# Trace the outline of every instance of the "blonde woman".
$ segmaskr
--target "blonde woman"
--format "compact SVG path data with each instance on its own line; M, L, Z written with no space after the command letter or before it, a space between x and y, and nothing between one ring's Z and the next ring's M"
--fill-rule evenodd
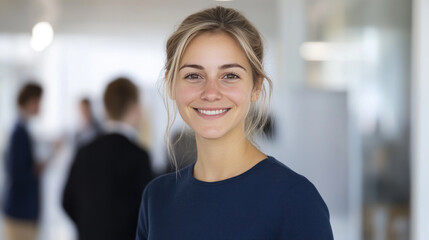
M145 189L140 209L137 236L137 240L148 239L152 240L165 239L235 239L315 239L324 240L333 239L327 207L315 187L304 177L296 173L274 158L267 155L255 146L253 139L266 120L271 82L262 69L263 47L260 34L246 18L234 9L216 7L193 14L186 18L167 41L167 56L165 80L166 102L172 101L186 124L194 131L197 145L197 162L177 172L161 176L151 182ZM167 135L172 124L169 120ZM167 108L171 111L171 104L167 104Z

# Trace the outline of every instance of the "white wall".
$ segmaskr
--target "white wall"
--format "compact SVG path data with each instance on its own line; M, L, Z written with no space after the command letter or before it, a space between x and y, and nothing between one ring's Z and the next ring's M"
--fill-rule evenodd
M354 236L361 231L359 227L352 224L357 215L351 215L349 190L351 188L350 173L350 161L348 157L348 129L347 92L340 92L310 88L306 82L308 71L305 66L305 62L299 52L302 43L308 40L308 20L309 9L306 1L298 0L278 0L278 49L277 72L278 78L274 85L272 108L276 123L277 138L272 151L268 152L297 172L308 178L316 186L326 203L330 211L331 221L335 239L342 239L355 240Z
M413 100L412 104L413 110L413 114L412 147L413 145L412 157L413 161L412 166L412 240L425 240L429 239L429 66L429 8L429 1L425 0L414 0L413 25L414 34L413 51L414 70L413 89Z

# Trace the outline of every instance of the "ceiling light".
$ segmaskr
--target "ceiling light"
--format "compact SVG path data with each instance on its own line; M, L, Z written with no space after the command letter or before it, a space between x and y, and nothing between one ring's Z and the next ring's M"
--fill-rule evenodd
M31 41L31 46L33 50L38 52L42 51L51 44L52 41L54 36L54 32L52 27L50 23L46 22L39 22L33 27Z

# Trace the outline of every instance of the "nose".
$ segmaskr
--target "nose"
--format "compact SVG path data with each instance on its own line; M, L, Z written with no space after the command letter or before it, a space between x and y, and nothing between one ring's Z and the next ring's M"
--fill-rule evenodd
M210 101L216 101L221 99L222 95L219 89L218 82L215 80L210 79L205 83L203 91L201 95L201 99L203 100Z

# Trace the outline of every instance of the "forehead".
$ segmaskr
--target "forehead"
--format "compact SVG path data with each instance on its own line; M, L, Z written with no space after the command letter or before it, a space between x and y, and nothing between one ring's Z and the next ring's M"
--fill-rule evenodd
M181 60L181 65L184 64L194 63L203 64L225 64L226 62L231 63L240 63L249 65L248 60L245 53L237 41L232 37L228 34L223 32L206 32L198 35L192 39L185 50Z

